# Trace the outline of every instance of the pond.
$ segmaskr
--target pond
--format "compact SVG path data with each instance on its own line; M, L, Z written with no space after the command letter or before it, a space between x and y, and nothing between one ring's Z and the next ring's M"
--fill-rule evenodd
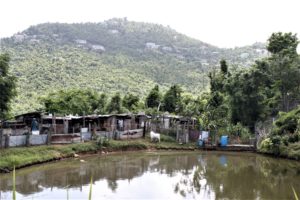
M300 191L300 162L282 159L278 159L250 153L208 152L152 152L120 153L108 155L84 157L45 164L17 170L16 175L16 183L17 199L68 199L88 199L91 179L93 176L92 193L92 199L294 199L292 188L293 185L299 197ZM12 199L12 174L0 174L0 199Z

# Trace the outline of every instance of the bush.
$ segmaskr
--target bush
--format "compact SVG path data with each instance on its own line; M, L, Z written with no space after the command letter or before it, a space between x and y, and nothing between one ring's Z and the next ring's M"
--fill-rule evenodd
M161 141L162 142L176 142L176 139L175 138L170 136L160 134L162 135L160 135Z
M109 139L107 137L99 136L96 138L96 143L99 148L105 147L109 146Z
M252 135L250 131L247 127L245 127L240 123L235 124L237 125L229 124L228 125L225 129L228 133L229 135L234 136L239 136L243 143L245 143L249 142L249 138L250 139Z
M270 138L267 138L263 140L260 144L260 145L259 149L264 152L268 152L270 151L272 146L273 146L273 144Z
M279 114L279 118L275 121L275 126L274 133L277 134L281 135L287 133L295 133L299 125L300 115L300 107L289 112L282 112Z

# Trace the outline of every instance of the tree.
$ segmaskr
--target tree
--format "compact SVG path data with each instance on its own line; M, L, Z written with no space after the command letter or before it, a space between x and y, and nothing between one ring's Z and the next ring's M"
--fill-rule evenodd
M207 112L206 118L209 119L211 124L214 124L215 128L218 126L225 126L227 122L228 114L228 105L226 101L226 96L227 94L225 90L225 86L227 83L229 75L228 68L227 64L225 60L221 60L220 63L220 71L216 72L216 71L209 73L210 85L210 96L207 103L207 107L205 111Z
M253 132L256 121L265 119L269 115L269 111L267 103L267 98L272 95L268 93L270 89L272 82L270 82L269 67L267 62L261 61L255 64L250 70L246 71L240 71L234 74L228 81L226 87L226 91L228 95L228 102L230 118L232 123L236 125L239 121L244 125L249 127Z
M110 113L122 113L123 109L122 108L122 100L120 94L121 93L116 93L111 99L111 100L107 108L107 111Z
M297 46L299 42L295 34L289 33L273 33L269 39L267 49L273 54L269 59L269 63L271 68L270 72L271 72L274 83L272 89L275 94L280 94L276 96L277 101L279 104L278 110L284 111L288 111L293 108L295 104L299 103L298 100L300 96L300 60L297 54Z
M96 92L89 90L75 89L71 89L73 90L61 90L57 92L50 93L50 94L42 99L44 103L47 112L61 114L65 115L72 114L77 114L81 115L86 114L91 114L95 113L98 108L99 104L99 96Z
M106 114L107 100L107 95L103 93L102 93L99 98L97 108L95 112L98 114Z
M10 58L8 54L2 54L4 55L0 55L0 119L3 118L7 117L7 115L9 111L10 108L9 105L12 99L16 94L16 89L15 91L16 86L16 82L15 84L16 79L14 76L9 74L9 64Z
M226 75L228 72L228 67L226 62L227 61L223 59L220 61L221 71L223 75Z
M297 34L277 32L279 33L273 33L269 39L268 40L267 50L273 54L282 54L297 55L297 46L299 42L296 35Z
M172 85L169 90L165 93L163 100L163 104L164 110L173 113L177 113L181 112L182 108L182 100L181 98L182 90L179 85Z
M146 98L146 103L145 101L146 107L151 108L158 108L161 102L161 94L159 90L159 86L157 85L155 85L155 86L150 92Z
M138 108L139 98L137 95L134 95L130 93L128 94L127 94L123 97L122 104L122 105L130 111L133 111Z

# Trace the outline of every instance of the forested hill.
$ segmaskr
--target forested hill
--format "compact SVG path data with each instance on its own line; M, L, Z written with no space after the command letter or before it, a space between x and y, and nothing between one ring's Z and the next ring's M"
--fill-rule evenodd
M46 94L53 90L65 88L89 88L110 94L117 92L124 94L128 92L138 94L143 98L156 83L164 89L172 84L179 84L188 92L197 94L207 88L207 72L215 68L223 57L229 64L235 66L249 66L255 60L266 55L264 44L257 44L245 47L232 49L222 49L188 37L162 25L129 21L125 19L112 19L101 23L64 24L60 23L47 23L33 26L22 32L1 40L1 53L8 52L11 57L11 70L18 78L18 95L13 105L13 113L20 113L40 108L39 97Z

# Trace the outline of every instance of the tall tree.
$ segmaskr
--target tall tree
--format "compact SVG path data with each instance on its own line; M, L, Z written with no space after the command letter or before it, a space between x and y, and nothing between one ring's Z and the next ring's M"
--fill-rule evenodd
M9 72L9 64L10 58L8 54L4 54L0 55L0 119L5 118L7 115L9 111L9 104L12 99L16 94L16 89L15 91L16 85L15 83L16 79L13 75L10 75Z
M95 112L98 114L106 114L107 102L107 95L103 93L102 93L99 98L97 108Z
M288 33L276 32L278 33L273 33L269 39L268 40L267 50L273 54L281 54L285 55L286 54L293 55L297 55L297 46L299 42L297 38L296 34Z
M226 75L228 72L228 67L226 62L227 61L223 59L220 61L221 71L223 75Z
M292 108L299 102L300 84L300 60L297 54L297 46L299 42L295 34L289 33L273 33L271 37L269 38L267 48L272 54L269 60L270 65L271 69L270 71L272 75L274 82L272 90L274 91L274 94L280 94L276 96L279 106L277 110L288 111Z
M130 93L128 94L127 94L123 97L122 104L122 105L130 111L133 111L137 109L138 108L139 98L137 95L134 95Z
M111 99L110 103L108 104L107 111L110 113L121 113L123 111L122 106L122 100L120 94L121 93L116 93Z
M218 126L223 126L227 123L228 113L228 106L226 100L226 96L225 85L227 84L227 80L229 76L229 73L227 64L225 60L221 60L220 63L220 71L216 72L216 71L209 73L210 85L210 96L208 100L207 105L206 111L208 115L206 117L210 120L212 124L214 124Z
M169 90L165 93L163 100L163 104L164 110L173 113L177 113L181 112L182 108L182 97L181 99L182 90L179 85L172 85Z
M42 100L44 103L47 112L53 113L64 114L62 115L73 114L90 114L95 113L98 108L99 104L99 96L96 92L89 90L75 89L71 89L73 90L61 90L57 92L50 93L48 96L43 98Z
M229 79L227 84L226 91L228 95L228 99L229 111L231 121L235 124L240 122L244 125L249 127L253 132L254 128L255 122L259 120L264 119L268 113L268 108L266 102L267 95L270 89L269 74L266 62L257 62L250 70L246 71L241 71L235 74Z
M150 92L146 98L145 105L146 103L146 107L151 108L158 108L161 102L161 94L159 88L159 87L160 86L156 85L155 86Z

